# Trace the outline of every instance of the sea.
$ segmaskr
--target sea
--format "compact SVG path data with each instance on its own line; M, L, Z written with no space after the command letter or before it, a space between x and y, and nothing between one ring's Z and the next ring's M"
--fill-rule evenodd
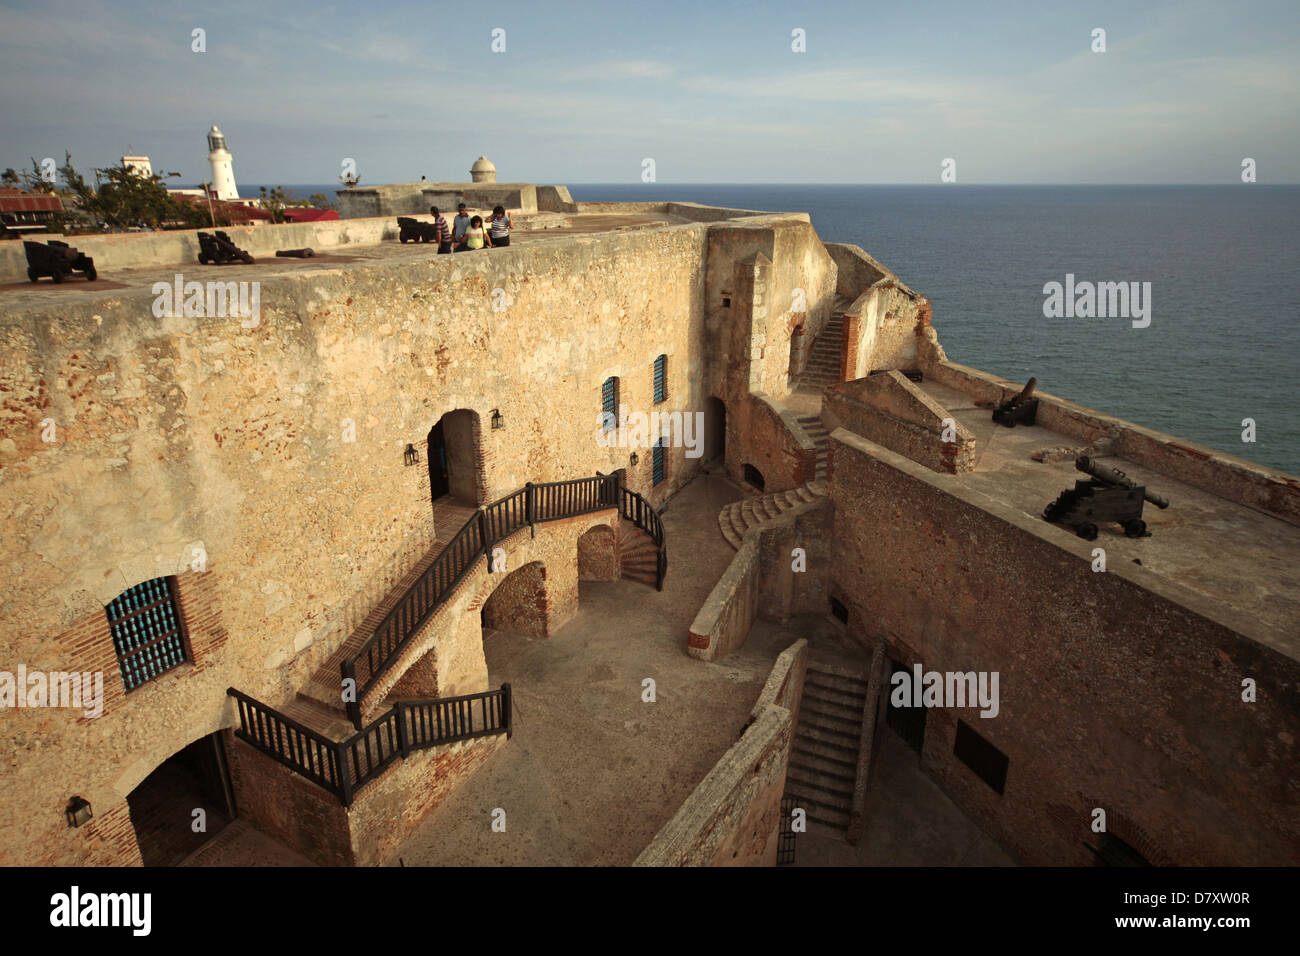
M569 185L575 202L680 200L744 209L806 212L822 240L857 244L933 303L933 324L950 359L1019 382L1036 376L1039 389L1112 415L1294 474L1300 474L1300 410L1295 399L1300 368L1300 186L1249 184L1214 186L755 185L654 183ZM1083 283L1128 282L1149 293L1148 317L1085 317L1044 314L1051 283L1069 283L1081 290ZM337 190L337 185L285 187L300 195Z

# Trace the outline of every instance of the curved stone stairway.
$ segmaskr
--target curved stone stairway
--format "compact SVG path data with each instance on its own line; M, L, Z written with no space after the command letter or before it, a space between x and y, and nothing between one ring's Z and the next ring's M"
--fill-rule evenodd
M618 557L621 577L656 587L658 562L658 549L650 535L638 528L629 521L619 521L616 541L616 550Z
M826 481L819 479L793 489L738 500L723 507L719 514L719 526L725 539L737 550L741 547L743 536L750 528L764 524L782 513L800 505L827 496Z

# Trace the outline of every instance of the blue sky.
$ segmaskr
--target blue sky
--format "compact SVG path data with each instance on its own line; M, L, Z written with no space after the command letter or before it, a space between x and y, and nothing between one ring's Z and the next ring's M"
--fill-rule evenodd
M1239 183L1242 157L1256 159L1260 183L1300 183L1300 3L1288 2L1200 3L627 3L299 3L286 0L143 3L0 2L0 168L71 151L79 169L112 164L129 148L192 184L207 174L205 132L215 122L227 134L240 183L322 183L336 181L344 158L353 158L364 183L461 179L481 152L496 162L502 181L639 183L643 158L654 158L658 182L938 183L942 160L955 158L958 183ZM192 29L205 29L207 53L191 52ZM1106 53L1092 53L1092 29L1106 29ZM491 53L492 29L505 29L506 53ZM792 52L791 30L806 31L806 53Z

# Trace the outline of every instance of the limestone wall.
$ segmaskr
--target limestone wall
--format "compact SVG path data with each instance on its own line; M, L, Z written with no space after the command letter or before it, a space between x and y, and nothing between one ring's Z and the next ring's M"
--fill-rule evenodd
M69 836L61 813L69 795L84 794L104 815L124 806L125 795L163 760L197 738L230 725L224 689L232 685L274 705L291 697L434 537L423 439L445 412L469 408L478 418L486 501L534 481L586 476L627 466L630 448L600 447L595 436L603 380L620 375L623 401L650 410L654 357L669 353L669 411L702 410L704 226L690 225L499 250L491 256L382 260L263 279L260 325L244 329L236 318L154 318L148 290L60 303L38 313L0 315L0 408L3 541L0 573L17 582L0 614L7 669L71 670L105 666L104 605L129 586L160 575L203 578L208 608L190 635L196 659L124 696L112 659L107 660L105 713L89 722L53 708L9 712L3 758L16 799L0 826L5 861L77 862L95 853L80 831ZM658 505L693 476L699 460L669 448L668 480L651 488L647 448L626 484ZM438 672L465 693L482 665L479 660L440 660ZM411 442L421 452L418 466L405 467L402 451ZM491 290L505 290L507 308L493 312ZM56 442L41 441L46 418L56 422ZM505 417L502 430L487 425L495 408ZM569 544L576 590L576 532ZM205 571L189 570L202 554Z
M1218 606L1129 563L1093 573L1091 545L945 478L840 428L831 434L835 560L831 574L863 642L884 641L893 660L931 670L998 672L1000 705L997 717L981 718L978 709L928 708L921 765L961 807L1022 861L1033 864L1090 865L1093 809L1104 808L1114 833L1156 861L1187 865L1295 865L1300 862L1300 794L1293 785L1300 728L1300 664L1236 631ZM959 717L1009 759L1004 792L1000 795L953 755ZM1242 701L1245 677L1258 684L1254 702Z

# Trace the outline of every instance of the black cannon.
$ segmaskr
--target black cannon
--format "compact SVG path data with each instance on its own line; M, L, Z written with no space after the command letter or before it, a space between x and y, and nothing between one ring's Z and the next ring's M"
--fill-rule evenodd
M437 229L435 223L429 223L408 217L396 217L399 228L399 239L403 244L409 241L424 242L437 242Z
M55 284L61 283L73 271L82 272L88 281L96 281L97 275L92 259L66 243L58 240L49 240L47 245L25 240L24 248L28 265L27 274L30 281L34 283L42 276L50 276Z
M201 264L214 264L223 265L238 260L250 264L255 261L252 256L235 245L228 235L223 231L217 230L214 235L200 230L197 234L200 245L200 250L198 258Z
M1013 427L1017 424L1035 425L1038 399L1032 397L1036 384L1036 378L1031 377L1025 387L1014 397L995 408L992 415L992 420L1007 427Z
M1092 477L1075 482L1075 488L1064 491L1043 510L1043 519L1068 527L1085 540L1095 540L1098 535L1098 523L1110 521L1119 523L1128 537L1138 538L1149 535L1142 517L1145 500L1163 509L1170 505L1167 499L1147 489L1117 469L1094 462L1087 456L1080 456L1076 461L1076 468Z

